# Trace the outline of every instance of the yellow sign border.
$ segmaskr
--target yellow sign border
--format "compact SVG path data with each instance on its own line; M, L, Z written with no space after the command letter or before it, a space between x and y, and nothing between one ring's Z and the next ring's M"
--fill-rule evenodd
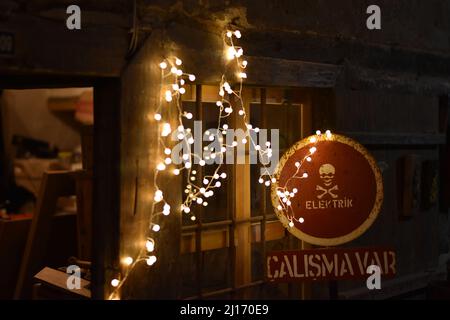
M373 223L377 217L382 206L384 194L383 189L383 181L380 169L378 167L374 158L363 145L348 137L336 134L332 134L330 138L325 138L325 134L320 136L316 135L310 136L296 143L284 153L275 170L276 183L273 183L271 189L271 198L273 207L278 218L287 230L296 237L310 244L324 246L337 246L351 241L362 235ZM339 237L331 238L320 238L309 235L294 227L289 227L289 221L282 211L277 209L280 204L276 191L278 187L279 176L286 162L297 150L301 149L310 144L315 144L310 141L311 137L316 137L317 141L337 141L348 145L363 155L370 165L376 181L376 196L374 205L368 217L358 228L347 234Z

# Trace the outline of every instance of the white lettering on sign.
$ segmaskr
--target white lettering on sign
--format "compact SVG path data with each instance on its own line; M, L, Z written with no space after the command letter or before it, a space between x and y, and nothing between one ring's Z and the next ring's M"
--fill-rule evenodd
M367 18L366 23L366 25L369 30L380 30L381 28L381 10L379 6L377 5L369 5L371 6L367 7L366 13L371 15Z
M77 5L71 5L67 7L66 12L66 13L71 15L66 19L66 25L69 30L80 30L81 28L81 10L79 6Z

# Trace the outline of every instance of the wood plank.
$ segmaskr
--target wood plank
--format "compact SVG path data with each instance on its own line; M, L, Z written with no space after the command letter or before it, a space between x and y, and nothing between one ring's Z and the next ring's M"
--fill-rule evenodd
M374 132L353 132L347 131L342 133L356 140L362 144L369 145L441 145L446 143L446 138L445 134L431 133L396 133Z
M75 111L76 107L76 103L78 102L79 98L79 97L53 97L49 98L47 103L48 107L49 110L54 111Z
M71 289L67 288L67 281L69 274L65 273L64 272L47 267L45 267L34 276L34 279L45 284L62 291L66 293L68 292L81 298L86 298L91 299L91 291L87 288L90 284L90 282L80 277L80 289Z

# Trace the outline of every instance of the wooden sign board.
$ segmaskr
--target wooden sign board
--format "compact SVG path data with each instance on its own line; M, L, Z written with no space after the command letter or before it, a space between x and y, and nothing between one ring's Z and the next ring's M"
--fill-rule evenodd
M393 277L396 272L396 256L395 251L391 248L383 248L334 248L318 249L295 251L278 251L268 253L266 257L267 267L266 279L271 282L323 281L328 280L361 279L366 279L372 274L367 272L367 268L371 265L375 265L380 267L381 277Z
M337 134L327 135L323 134L309 137L297 143L288 150L279 161L275 174L276 182L272 186L272 203L278 217L285 227L296 237L308 243L323 246L336 246L350 241L360 236L373 224L380 210L383 199L383 187L381 173L374 159L362 145L351 139ZM284 194L293 195L288 202L280 196ZM311 152L315 147L315 153Z

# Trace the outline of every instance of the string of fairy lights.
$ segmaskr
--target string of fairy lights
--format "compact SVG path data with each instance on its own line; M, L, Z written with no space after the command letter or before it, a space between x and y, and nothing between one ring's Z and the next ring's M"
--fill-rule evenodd
M124 257L121 261L123 265L122 273L111 280L112 292L109 299L120 299L119 291L134 268L136 264L145 262L148 266L154 265L157 261L156 253L158 248L154 235L162 230L158 220L162 217L170 215L173 210L172 206L166 201L164 191L159 187L158 180L159 174L167 171L176 176L180 175L185 176L184 199L176 211L188 215L192 221L196 220L195 210L194 206L208 207L208 199L214 195L216 189L220 188L227 176L222 167L226 153L232 151L240 145L251 145L261 159L262 169L258 182L268 187L278 181L266 165L273 153L269 140L262 146L258 144L255 138L260 129L252 126L249 122L245 108L243 97L243 82L247 77L246 70L248 63L243 57L243 48L234 44L242 36L240 30L228 30L222 35L225 57L228 63L235 63L235 78L229 81L224 73L221 78L218 93L219 99L215 102L218 109L217 127L213 130L207 130L205 134L206 138L211 144L202 148L200 153L194 151L193 146L196 142L193 136L192 129L184 126L184 119L191 120L195 115L182 109L182 97L187 91L188 82L193 82L197 79L193 73L185 73L182 69L183 61L177 57L166 58L158 64L161 71L160 94L156 110L150 117L150 121L155 121L158 125L157 139L158 143L156 152L160 155L153 172L153 185L154 191L153 200L149 216L149 226L145 246L141 248L136 258L129 256ZM287 185L291 179L304 179L308 177L307 173L300 170L304 161L312 161L312 157L317 149L314 145L302 161L295 164L297 169L294 175L287 181L283 187L278 187L277 192L280 204L277 209L286 213L290 222L288 226L293 227L293 221L304 222L303 218L295 218L291 206L291 200L298 193L298 189L288 190ZM234 140L229 145L224 141L223 136L230 129L225 119L229 117L236 111L241 119L245 134L240 141ZM175 128L165 119L172 107L176 108L177 114ZM201 175L202 169L206 165L213 166L212 175ZM177 141L181 148L170 148L170 141ZM322 134L317 131L318 138L312 137L311 143L316 143ZM329 137L331 133L327 131L325 136Z

